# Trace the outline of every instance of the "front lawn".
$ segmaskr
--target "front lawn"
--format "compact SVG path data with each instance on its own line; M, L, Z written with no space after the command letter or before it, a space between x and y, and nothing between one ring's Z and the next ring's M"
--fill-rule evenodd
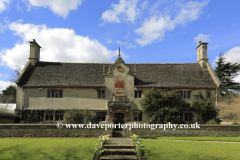
M89 160L93 159L96 144L98 141L97 137L93 139L67 138L0 138L0 159L3 160L38 160L36 159L43 160L73 160L77 159L82 160Z
M240 143L228 143L212 142L190 141L180 141L172 140L150 139L141 139L140 141L142 142L145 147L145 154L149 160L159 160L164 159L162 160L168 159L177 160L181 159L188 160L199 160L203 159L212 160L235 160L239 159L240 155Z

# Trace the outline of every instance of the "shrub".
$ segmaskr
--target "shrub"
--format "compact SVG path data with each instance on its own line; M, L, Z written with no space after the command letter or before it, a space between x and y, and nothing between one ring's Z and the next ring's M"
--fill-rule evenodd
M239 125L239 123L235 122L233 122L232 125Z
M207 120L206 124L218 124L215 119L212 119L208 121Z
M96 115L92 115L94 114L90 111L86 109L87 110L78 110L74 109L72 110L66 111L64 115L64 123L86 124L86 123L91 122L93 124L98 122L97 119Z

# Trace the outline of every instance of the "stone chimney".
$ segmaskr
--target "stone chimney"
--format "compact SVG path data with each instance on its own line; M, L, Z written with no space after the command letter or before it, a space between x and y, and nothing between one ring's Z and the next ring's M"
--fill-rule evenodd
M200 41L199 40L199 44L197 48L196 47L197 51L197 61L200 65L202 68L203 69L207 69L208 58L207 55L207 44L209 43L203 43Z
M32 42L30 40L29 44L30 42L30 54L29 61L33 64L35 65L39 60L40 62L40 49L41 47L35 40L34 38Z

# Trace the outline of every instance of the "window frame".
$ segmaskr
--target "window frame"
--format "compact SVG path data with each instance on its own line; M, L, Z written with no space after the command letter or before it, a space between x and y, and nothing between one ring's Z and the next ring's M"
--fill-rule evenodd
M102 90L97 90L97 97L100 98L105 98L106 96L106 90L100 89Z
M106 121L106 118L107 112L97 112L97 119L98 121ZM100 116L98 117L98 113ZM99 120L98 120L98 118L99 118L101 119Z
M142 98L143 97L142 90L135 90L134 93L134 98Z
M143 120L143 114L142 113L144 112L140 111L133 111L132 116L133 121L138 122L142 122ZM135 121L135 118L134 114L136 114L137 121L136 119ZM141 119L140 117L141 114ZM140 119L142 120L139 120Z
M63 98L63 90L61 89L48 89L47 92L46 98Z

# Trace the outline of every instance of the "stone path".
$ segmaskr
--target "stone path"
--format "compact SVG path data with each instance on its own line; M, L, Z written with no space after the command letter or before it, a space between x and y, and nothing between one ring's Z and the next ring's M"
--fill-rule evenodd
M200 140L188 140L174 139L159 139L162 140L170 140L183 141L192 141L205 142L210 142L223 143L240 143L240 142L226 141L214 141Z
M130 138L110 138L109 141L108 141L104 144L104 148L106 148L106 149L103 153L100 158L100 160L137 160L137 157L135 152L135 148Z

